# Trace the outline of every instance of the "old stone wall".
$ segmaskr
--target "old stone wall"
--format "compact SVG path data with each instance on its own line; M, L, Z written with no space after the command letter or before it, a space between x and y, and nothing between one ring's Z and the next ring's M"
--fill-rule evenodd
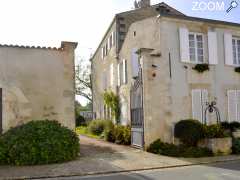
M3 131L5 131L12 127L25 123L32 120L43 120L47 119L51 120L55 120L72 129L75 127L74 102L75 98L74 85L74 50L77 44L68 42L63 42L62 47L58 49L36 48L23 47L3 46L0 47L0 87L3 91Z

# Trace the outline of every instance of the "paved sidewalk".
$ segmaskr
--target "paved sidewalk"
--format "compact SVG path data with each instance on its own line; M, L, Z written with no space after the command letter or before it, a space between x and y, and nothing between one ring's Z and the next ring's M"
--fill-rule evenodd
M240 160L240 156L229 156L208 158L192 159L182 159L156 155L141 151L130 147L122 146L117 145L98 140L93 139L81 136L81 157L75 161L70 162L62 164L58 164L39 166L20 167L4 166L0 166L0 179L10 179L41 178L54 177L75 176L112 173L154 169L167 168L183 166L187 166L208 163L219 162L223 162L235 160Z

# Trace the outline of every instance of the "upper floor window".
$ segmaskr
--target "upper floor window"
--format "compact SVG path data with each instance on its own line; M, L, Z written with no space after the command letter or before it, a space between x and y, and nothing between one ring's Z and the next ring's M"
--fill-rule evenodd
M240 65L240 38L236 38L234 36L232 40L233 52L233 65Z
M196 63L203 63L204 61L204 49L203 45L204 43L203 38L203 34L197 33L189 33L189 49L190 57L190 61Z

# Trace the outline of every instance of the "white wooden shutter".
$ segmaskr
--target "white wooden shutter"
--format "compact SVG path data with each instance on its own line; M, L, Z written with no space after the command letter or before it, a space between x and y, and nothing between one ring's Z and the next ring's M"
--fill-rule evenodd
M132 78L134 78L138 77L139 71L139 65L138 54L136 54L137 48L133 48L131 54L131 65L132 69L131 67L132 71Z
M233 65L233 53L232 38L232 34L228 33L225 33L224 36L225 53L225 63L228 65Z
M201 90L197 89L193 89L195 90L192 90L192 113L193 119L195 119L201 121L202 119L202 109L201 94Z
M127 64L125 63L127 63L125 59L124 58L122 64L123 62L123 73L122 71L123 75L123 84L126 84L127 82Z
M113 88L114 82L114 68L112 63L110 66L110 84Z
M189 32L187 28L183 27L182 26L179 30L179 34L180 46L180 57L182 62L190 62L189 44Z
M118 79L118 86L122 85L121 84L120 70L120 65L119 63L117 67L118 71L117 69Z
M232 122L237 120L237 102L236 91L234 90L229 90L228 93L228 118L229 122Z
M116 45L115 44L115 40L116 36L115 35L115 31L113 31L112 34L112 46Z
M201 96L202 100L201 98L202 108L202 119L200 120L206 120L204 119L205 117L205 111L207 107L206 103L208 102L208 91L204 89L204 90L201 91ZM209 120L208 115L207 113L206 116L207 114L206 119L207 123L209 123L208 120Z
M111 41L109 37L108 40L108 52L111 48Z
M102 48L101 56L103 60L104 58L104 48Z
M208 44L209 60L209 64L213 64L214 65L218 64L218 56L217 41L217 36L216 32L208 32Z
M238 90L237 93L237 117L238 115L237 120L239 123L240 121L240 90Z

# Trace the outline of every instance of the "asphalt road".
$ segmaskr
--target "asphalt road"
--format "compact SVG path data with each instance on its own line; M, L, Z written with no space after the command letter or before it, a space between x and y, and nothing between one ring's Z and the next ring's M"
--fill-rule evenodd
M240 180L240 161L235 161L233 162L221 163L209 165L193 166L184 167L178 168L164 169L158 170L144 171L132 173L127 173L107 175L95 176L77 177L61 178L57 178L57 179L58 180ZM50 180L56 180L56 179L49 179Z

